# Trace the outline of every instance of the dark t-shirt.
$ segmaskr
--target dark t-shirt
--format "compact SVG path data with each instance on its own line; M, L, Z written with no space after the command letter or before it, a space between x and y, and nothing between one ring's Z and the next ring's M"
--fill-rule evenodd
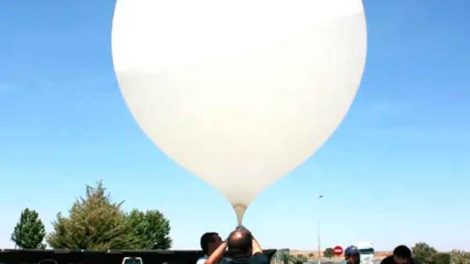
M250 257L246 258L234 259L226 257L225 257L221 260L219 264L269 264L269 260L268 260L267 256L261 253L256 253L256 254Z
M394 259L393 261L393 256L389 256L382 260L380 264L395 264ZM409 264L418 264L420 263L413 259L410 259L410 260Z

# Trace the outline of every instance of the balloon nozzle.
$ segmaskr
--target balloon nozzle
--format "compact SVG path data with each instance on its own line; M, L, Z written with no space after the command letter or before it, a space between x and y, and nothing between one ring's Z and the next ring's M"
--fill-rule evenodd
M245 212L246 212L247 206L246 206L242 204L235 204L234 203L233 208L236 214L238 225L241 226L242 224L243 217Z

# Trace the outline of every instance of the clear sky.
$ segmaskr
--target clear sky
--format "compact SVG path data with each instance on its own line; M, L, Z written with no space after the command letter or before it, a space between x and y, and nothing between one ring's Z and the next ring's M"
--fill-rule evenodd
M308 249L316 249L317 218L321 221L322 247L352 244L359 241L372 241L378 250L390 250L399 243L411 245L422 240L440 250L461 249L470 250L470 23L468 19L469 0L401 0L387 1L365 0L364 4L368 22L368 59L362 85L350 111L343 123L326 144L307 162L260 194L250 207L245 217L245 223L259 239L264 247ZM27 207L37 210L49 231L58 211L66 214L75 199L84 194L85 186L103 180L114 201L125 201L124 209L160 209L171 221L175 249L197 249L200 235L205 231L214 230L225 236L236 224L231 206L220 193L178 166L158 150L142 132L132 118L120 94L112 68L110 35L114 1L0 0L0 248L13 247L10 236L22 210ZM324 198L317 203L316 196L323 194Z

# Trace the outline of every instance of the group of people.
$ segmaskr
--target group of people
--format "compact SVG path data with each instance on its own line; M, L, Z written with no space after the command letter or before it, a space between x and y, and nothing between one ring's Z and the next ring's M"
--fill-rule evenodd
M412 256L411 251L408 247L404 245L400 245L395 248L392 255L387 257L382 260L380 264L417 264L417 262L413 260ZM357 247L353 246L347 247L344 253L345 259L344 264L360 264L360 253Z
M206 232L201 238L200 243L204 256L199 259L196 264L268 264L269 260L267 256L263 254L263 251L260 245L249 230L242 226L238 226L235 230L231 232L227 239L223 241L217 232ZM394 248L393 255L382 260L380 264L418 264L412 258L410 249L403 245ZM360 264L360 253L357 247L351 246L344 251L345 260L342 264Z
M242 226L238 226L235 230L231 232L227 239L224 242L217 233L213 232L205 233L201 238L201 247L205 255L198 260L196 264L268 264L269 260L267 256L263 254L263 251L260 245L249 230Z

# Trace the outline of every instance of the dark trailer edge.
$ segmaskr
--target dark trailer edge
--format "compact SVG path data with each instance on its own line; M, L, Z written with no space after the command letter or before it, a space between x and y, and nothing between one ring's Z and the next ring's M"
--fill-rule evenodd
M0 264L108 264L141 264L138 260L140 258L142 264L195 264L198 258L203 255L201 251L193 250L162 250L140 251L117 250L101 251L73 250L34 250L12 249L4 249L0 251ZM276 252L275 248L263 251L271 259ZM124 262L125 258L129 261Z

